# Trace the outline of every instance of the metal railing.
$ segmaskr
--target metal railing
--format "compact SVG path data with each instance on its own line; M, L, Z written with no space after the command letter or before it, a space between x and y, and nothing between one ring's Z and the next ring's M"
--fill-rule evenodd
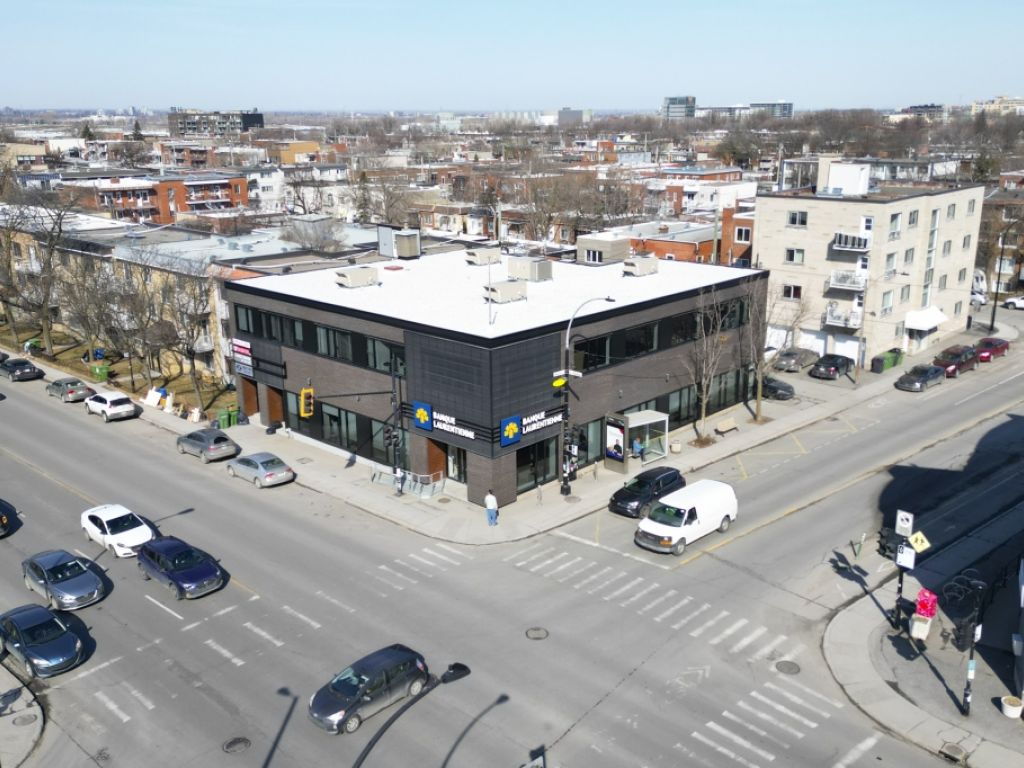
M867 273L862 271L852 270L832 270L827 284L827 288L846 289L861 291L865 290L867 283Z
M423 498L429 498L443 492L446 479L445 473L441 471L428 474L421 474L402 470L400 474L396 476L390 467L376 465L371 475L371 482L390 486L405 493Z
M832 245L834 249L840 250L863 251L869 250L870 246L870 239L862 236L836 232L834 238Z

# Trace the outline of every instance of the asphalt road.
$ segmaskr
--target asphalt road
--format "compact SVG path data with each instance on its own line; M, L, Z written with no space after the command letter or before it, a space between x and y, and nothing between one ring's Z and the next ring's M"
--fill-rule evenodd
M89 641L91 657L80 669L35 686L51 717L35 765L292 766L352 762L386 714L353 736L329 737L306 720L306 699L331 674L372 648L399 641L421 650L437 673L454 660L470 665L472 676L434 691L381 740L366 765L519 766L534 747L547 747L550 766L788 765L938 765L937 761L881 733L842 699L816 650L825 617L862 587L835 572L836 551L852 559L849 542L877 530L881 508L911 508L934 521L929 537L955 536L962 513L981 485L997 484L991 505L1014 497L1009 455L1020 455L1015 418L999 416L1024 369L1024 355L998 361L922 396L898 392L700 474L736 484L742 519L724 538L714 534L679 560L635 549L631 521L601 513L519 545L471 549L427 540L296 486L260 491L173 450L173 437L141 421L105 425L80 407L46 399L38 382L4 386L0 487L23 514L21 529L0 543L0 606L32 601L19 576L20 559L41 549L63 547L93 556L114 587L106 601L72 615L76 630ZM114 561L82 538L78 514L89 505L121 501L157 525L217 555L233 578L224 591L181 604L139 576L132 560ZM864 578L870 583L886 576L892 568L876 559ZM779 661L794 661L798 674L780 674Z

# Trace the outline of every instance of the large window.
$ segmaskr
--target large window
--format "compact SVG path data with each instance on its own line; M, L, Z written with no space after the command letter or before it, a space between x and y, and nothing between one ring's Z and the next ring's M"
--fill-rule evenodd
M316 353L321 355L345 361L352 361L352 342L350 333L318 325L316 329L317 339Z
M789 226L807 227L808 215L806 211L789 211L787 222Z
M624 353L627 358L636 357L658 350L657 324L653 323L625 330L625 348Z
M670 320L670 346L676 346L694 340L697 334L696 316L696 312L689 312L684 314L673 316Z
M366 343L368 367L382 372L391 373L393 365L395 375L403 377L405 370L404 349L398 346L390 344L379 339L367 338Z
M736 227L734 241L738 243L751 243L751 228L747 227Z
M802 297L802 286L788 284L782 286L782 298L790 300L800 300Z
M918 220L919 212L916 210L909 212L908 219L908 228L915 228L918 224Z
M358 446L357 421L356 414L326 403L320 403L321 417L322 439L326 442L354 452Z
M610 363L610 337L604 336L579 342L574 345L574 353L575 366L578 370L587 371L606 366Z

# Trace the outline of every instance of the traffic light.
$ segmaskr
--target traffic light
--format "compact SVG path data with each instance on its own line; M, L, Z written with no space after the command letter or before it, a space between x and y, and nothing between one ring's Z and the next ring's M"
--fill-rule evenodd
M385 448L398 448L401 444L401 436L399 430L389 425L385 425L383 431L383 440Z
M300 390L299 414L301 418L311 418L314 414L314 400L315 392L313 387L305 387Z

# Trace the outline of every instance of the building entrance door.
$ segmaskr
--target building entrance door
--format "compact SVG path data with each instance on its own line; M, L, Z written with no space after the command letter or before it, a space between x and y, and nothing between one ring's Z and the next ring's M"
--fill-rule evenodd
M557 438L551 438L520 449L516 452L517 472L517 493L522 493L550 481L557 479Z

